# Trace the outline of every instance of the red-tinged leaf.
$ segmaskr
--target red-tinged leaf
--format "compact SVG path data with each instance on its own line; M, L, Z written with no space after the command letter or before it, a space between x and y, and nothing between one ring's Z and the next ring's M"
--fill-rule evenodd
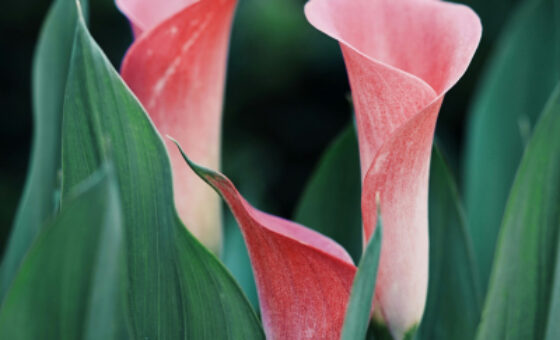
M183 154L185 159L196 173L218 192L227 203L238 221L247 245L255 275L264 327L268 339L338 339L343 325L346 307L356 269L349 254L334 241L306 227L260 211L251 206L238 192L230 180L221 174L194 164Z
M221 118L227 51L231 22L236 0L173 1L169 2L121 0L118 4L131 20L134 27L143 31L128 51L123 62L121 72L125 81L143 104L160 133L176 136L192 158L201 164L219 169ZM172 145L168 144L174 179L175 202L180 216L190 230L206 245L216 252L220 247L221 220L219 200L215 193L191 172L187 171L179 153Z
M425 303L428 275L428 250L427 203L429 166L435 123L445 93L455 84L465 71L475 51L481 36L481 24L475 13L466 6L430 0L353 0L311 0L305 9L308 20L317 28L340 42L348 73L356 111L363 185L362 202L365 242L371 237L376 225L376 193L380 192L384 229L384 238L375 293L375 304L381 308L375 314L387 323L394 337L400 339L420 322Z

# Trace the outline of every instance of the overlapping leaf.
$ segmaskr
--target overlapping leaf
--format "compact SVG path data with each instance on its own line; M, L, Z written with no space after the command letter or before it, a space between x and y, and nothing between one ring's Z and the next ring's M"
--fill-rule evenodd
M130 92L89 34L82 20L77 31L64 109L62 165L62 205L66 204L68 189L88 176L107 158L113 158L123 205L124 239L127 250L126 258L128 294L127 312L130 316L132 338L175 339L258 339L264 336L256 316L240 289L218 260L196 241L182 225L174 208L170 166L165 147L151 122L136 99Z
M471 118L467 131L467 144L464 176L465 200L470 230L481 275L482 290L486 291L495 245L507 198L524 149L547 98L559 78L560 66L559 44L560 26L556 0L530 0L522 2L505 29L493 59L487 66L487 73L480 86L471 111Z
M560 318L558 296L559 278L558 265L560 257L560 151L560 87L557 87L543 112L521 161L507 204L501 229L487 297L477 339L555 339Z
M60 134L63 98L77 17L75 0L57 0L53 4L42 28L33 64L33 77L32 81L34 122L33 141L29 171L23 195L16 216L9 242L3 258L0 270L0 301L2 300L18 269L25 254L49 217L53 216L58 206L59 187L60 151L61 147Z
M64 207L56 220L45 227L29 251L7 295L0 311L0 338L24 340L47 339L126 339L126 325L123 312L124 300L123 270L124 248L121 209L115 179L110 168L104 167L71 191Z
M364 339L366 336L370 319L374 293L375 284L377 275L382 239L382 226L380 213L378 215L378 222L373 236L369 241L364 253L360 261L354 280L344 322L341 336L341 340L347 340Z

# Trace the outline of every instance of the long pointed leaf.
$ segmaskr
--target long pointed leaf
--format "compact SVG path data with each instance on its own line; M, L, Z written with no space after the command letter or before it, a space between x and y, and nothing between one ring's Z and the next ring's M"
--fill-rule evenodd
M555 294L554 290L558 285L557 279L559 275L556 271L560 250L560 136L560 86L558 86L547 105L523 156L506 208L498 243L489 289L477 338L481 339L544 339L548 327L552 333L560 318L557 308L551 308L556 302L551 301Z
M126 330L123 320L123 276L122 267L124 258L121 207L117 191L117 186L112 172L106 168L95 173L83 183L73 189L64 208L54 222L45 227L30 250L13 282L0 311L0 339L32 340L37 339L122 339Z
M358 267L354 280L344 322L341 336L341 340L348 340L365 339L367 332L370 318L373 299L381 249L382 237L382 229L381 216L378 212L378 222L373 236L369 241Z
M560 70L560 55L557 51L555 34L560 35L560 18L554 16L554 7L557 0L527 0L520 4L504 31L494 57L488 66L488 70L480 86L471 111L467 136L465 166L465 204L476 257L480 270L481 288L486 291L495 249L496 241L509 192L524 149L546 100L556 84Z
M145 112L93 40L82 20L77 30L67 89L63 125L63 191L62 202L64 206L68 188L87 176L106 158L110 157L114 162L123 204L125 242L127 247L128 291L128 312L131 318L132 334L134 339L258 339L264 337L256 315L240 289L221 263L186 230L180 221L174 208L170 165L164 144Z
M25 254L47 220L55 213L58 203L57 193L59 189L60 152L61 146L60 133L64 92L77 17L74 0L56 0L53 4L42 28L33 64L33 80L32 78L34 123L32 152L27 180L22 198L20 202L9 241L0 270L0 301L2 300L18 269Z

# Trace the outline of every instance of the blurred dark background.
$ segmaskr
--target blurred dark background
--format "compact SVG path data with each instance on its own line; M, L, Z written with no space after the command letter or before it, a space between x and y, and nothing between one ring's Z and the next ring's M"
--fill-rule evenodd
M260 208L282 216L289 217L318 159L328 144L352 119L348 83L342 58L337 44L308 24L303 15L304 0L239 0L232 36L226 92L223 135L223 169L238 185L243 194ZM30 73L34 48L42 22L51 0L25 0L21 1L2 1L0 13L0 72L2 76L0 98L3 109L0 120L0 252L9 232L26 177L31 137L31 110ZM464 2L473 8L481 17L484 29L482 43L467 74L446 97L437 127L437 137L455 172L459 176L463 134L466 114L476 85L507 17L516 0L469 0ZM93 35L117 68L131 39L128 23L115 7L112 0L90 0L90 24Z

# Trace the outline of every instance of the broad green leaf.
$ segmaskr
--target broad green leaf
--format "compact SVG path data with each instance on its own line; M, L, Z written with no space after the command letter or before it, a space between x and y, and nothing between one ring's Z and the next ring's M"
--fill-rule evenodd
M134 339L257 339L265 338L259 321L243 293L221 263L188 232L179 219L174 207L170 164L164 144L147 115L91 37L82 20L78 26L70 69L64 109L62 150L62 204L65 205L67 189L91 174L107 157L114 161L123 206L124 236L127 250L126 263L128 274L128 311Z
M378 219L376 229L373 236L369 241L365 251L361 259L355 276L347 309L341 336L341 340L351 340L364 339L367 333L371 312L375 287L382 241L382 225L380 212L378 210Z
M360 258L362 247L361 192L360 166L357 139L354 126L350 124L337 138L327 150L320 160L319 164L306 188L295 213L295 221L314 229L333 239L343 246L356 261Z
M61 149L60 130L64 92L77 17L75 0L56 0L53 4L42 28L33 63L33 76L32 80L34 121L33 140L29 170L23 195L18 208L8 245L3 258L0 270L0 300L1 302L18 269L25 254L47 220L54 215L58 204L57 193L59 189L60 149Z
M467 141L464 188L466 197L465 203L477 261L479 265L483 294L486 289L495 248L495 244L507 197L526 143L543 107L557 80L560 69L560 50L555 35L560 34L560 18L555 16L555 0L529 0L522 3L512 17L503 34L476 95L467 132Z
M498 242L487 298L485 304L480 327L477 334L477 339L544 339L548 328L552 337L560 319L557 308L558 301L551 300L558 297L558 270L557 266L560 254L560 85L554 92L543 113L525 152L518 170L506 208Z
M430 247L429 280L428 293L425 312L418 333L417 339L434 340L440 339L469 340L474 339L476 328L480 320L481 302L478 274L473 253L471 240L467 230L464 213L455 183L450 170L437 147L433 148L430 175L429 200L429 231Z
M110 168L105 168L95 173L83 183L73 189L67 200L64 208L54 221L47 224L31 247L18 272L0 310L0 339L48 339L122 339L126 330L125 326L122 322L124 288L122 284L124 276L122 265L124 257L121 208L115 180Z

